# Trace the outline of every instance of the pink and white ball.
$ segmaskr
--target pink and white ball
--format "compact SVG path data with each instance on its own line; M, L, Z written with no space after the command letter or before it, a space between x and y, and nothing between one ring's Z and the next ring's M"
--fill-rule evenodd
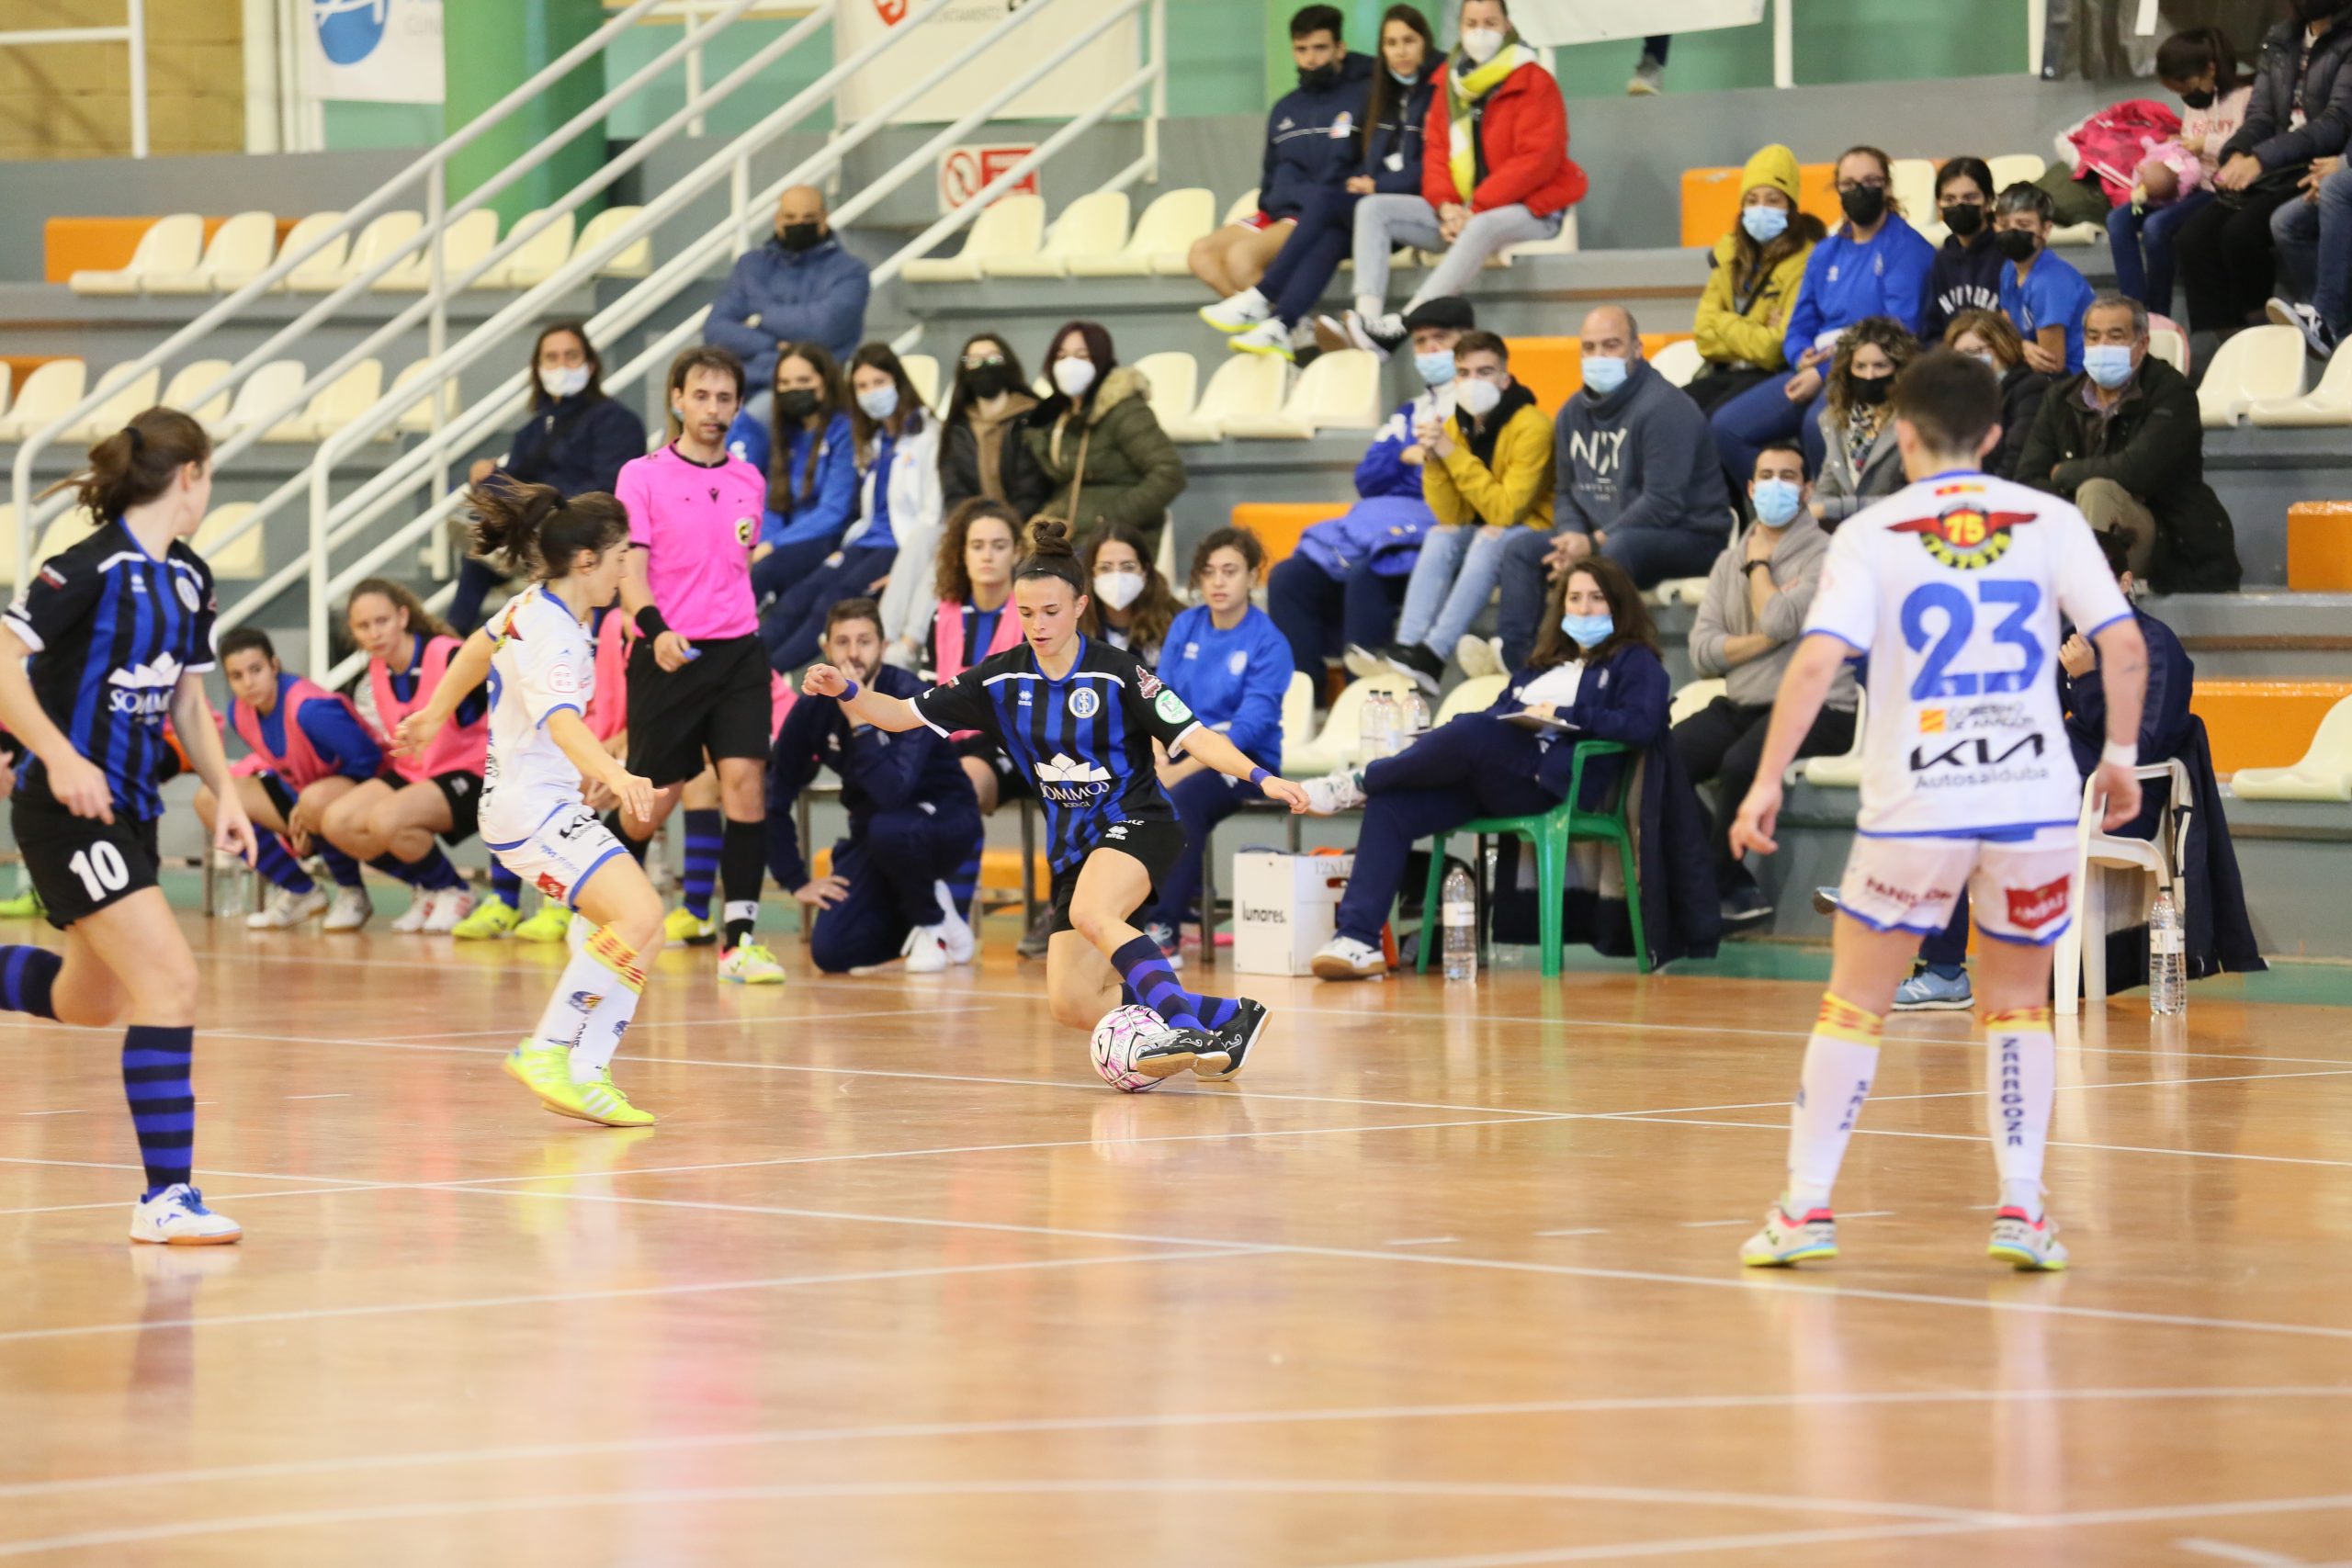
M1125 1093L1139 1093L1157 1088L1161 1080L1135 1070L1135 1053L1146 1042L1167 1030L1165 1022L1153 1010L1140 1005L1125 1005L1105 1015L1093 1029L1091 1044L1093 1066L1105 1081Z

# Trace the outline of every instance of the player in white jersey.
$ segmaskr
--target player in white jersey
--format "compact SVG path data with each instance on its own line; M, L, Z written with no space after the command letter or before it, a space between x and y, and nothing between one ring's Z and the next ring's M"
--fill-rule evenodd
M1787 1189L1740 1255L1749 1266L1787 1265L1837 1255L1830 1190L1874 1076L1882 1023L1922 933L1942 930L1965 886L1983 944L1978 984L1987 1032L1986 1118L2002 1192L1989 1254L2026 1270L2064 1269L2067 1256L2044 1212L2041 1176L2054 1082L2050 945L2067 928L2083 790L2064 730L2055 682L2062 614L2096 644L2106 685L2108 743L2094 779L2109 829L2137 815L2140 793L2133 769L2145 678L2143 640L2086 521L2066 501L1981 473L1978 463L1998 440L1999 390L1993 374L1975 360L1939 349L1910 365L1891 394L1907 487L1851 517L1836 533L1804 632L1779 693L1758 773L1730 833L1733 850L1771 853L1783 775L1842 661L1866 659L1868 705L1858 833L1839 896L1832 974L1808 1047L1792 1119Z
M587 917L571 923L571 954L536 1031L508 1055L505 1068L555 1112L616 1128L650 1125L655 1117L633 1105L611 1080L610 1065L643 991L646 969L662 942L663 906L644 872L582 797L582 781L604 787L639 820L650 818L657 793L647 779L630 773L592 734L583 717L595 681L594 647L584 627L594 610L615 601L628 563L628 518L621 503L606 493L565 498L552 487L500 481L472 491L478 552L528 567L535 581L469 638L428 705L402 721L398 739L404 750L425 746L468 694L490 681L490 737L479 818L485 844L515 874Z

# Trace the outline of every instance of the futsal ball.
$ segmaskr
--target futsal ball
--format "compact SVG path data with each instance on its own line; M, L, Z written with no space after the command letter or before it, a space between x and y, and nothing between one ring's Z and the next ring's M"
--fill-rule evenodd
M1161 1080L1135 1071L1134 1057L1140 1043L1167 1028L1159 1014L1142 1005L1125 1005L1105 1015L1094 1028L1091 1043L1093 1064L1104 1080L1123 1092L1136 1093L1155 1089Z

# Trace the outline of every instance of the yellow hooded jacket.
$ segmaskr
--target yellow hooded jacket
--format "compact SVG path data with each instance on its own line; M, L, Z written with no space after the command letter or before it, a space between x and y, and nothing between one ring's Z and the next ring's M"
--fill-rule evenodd
M1694 335L1701 356L1713 363L1776 371L1786 367L1782 344L1787 317L1794 307L1812 246L1804 244L1779 262L1742 310L1736 292L1736 235L1727 233L1715 243L1710 271L1694 320ZM1792 151L1775 143L1758 152L1742 173L1742 194L1764 185L1781 189L1794 208L1801 198L1800 170ZM1802 223L1801 213L1792 210L1792 224Z

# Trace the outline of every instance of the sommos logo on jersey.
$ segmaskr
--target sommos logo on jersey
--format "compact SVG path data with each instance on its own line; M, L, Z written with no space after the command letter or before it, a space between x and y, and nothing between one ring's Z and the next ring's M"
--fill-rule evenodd
M1936 516L1893 525L1889 532L1917 535L1928 554L1941 564L1963 570L1980 570L2000 559L2012 546L2011 528L2035 520L2037 514L2009 512L1987 512L1973 505L1963 504L1946 509Z

